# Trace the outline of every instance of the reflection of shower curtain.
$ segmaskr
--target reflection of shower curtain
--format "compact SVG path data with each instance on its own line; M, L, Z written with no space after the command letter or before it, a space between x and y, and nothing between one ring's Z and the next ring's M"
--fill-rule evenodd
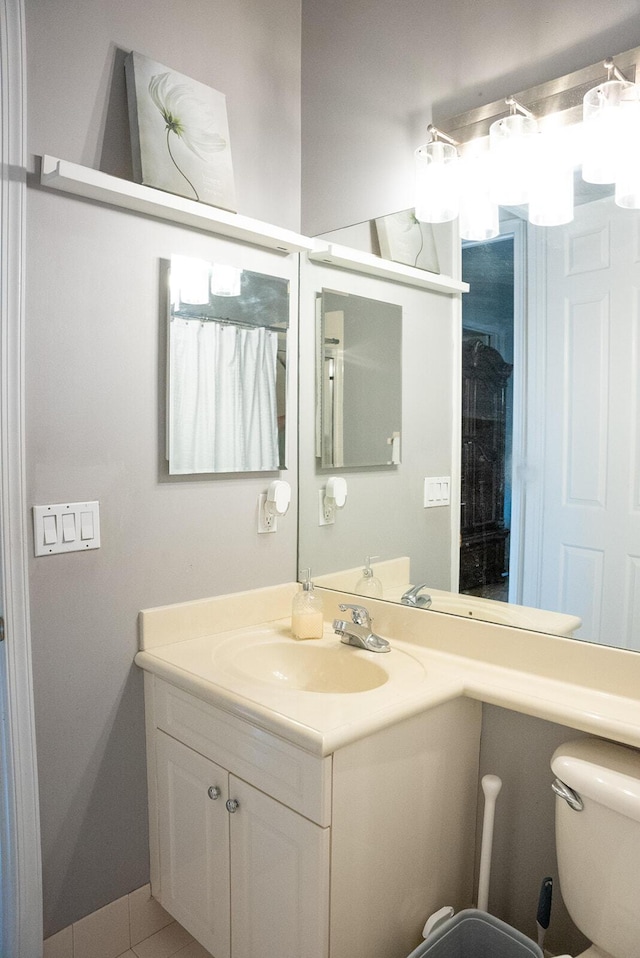
M204 472L223 472L277 470L279 466L276 397L277 332L260 327L248 329L217 322L204 322L174 318L171 323L170 339L170 472L176 474Z

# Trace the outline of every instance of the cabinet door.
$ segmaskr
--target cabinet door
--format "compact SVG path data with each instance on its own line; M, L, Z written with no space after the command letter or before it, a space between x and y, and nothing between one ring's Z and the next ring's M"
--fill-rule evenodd
M326 958L328 950L329 829L320 827L240 780L230 776L230 797L238 801L238 809L230 817L231 841L231 895L233 958L263 958L267 955L282 958Z
M206 948L218 958L230 958L229 871L229 815L225 806L228 795L228 772L177 741L158 731L157 737L158 816L160 867L160 903Z

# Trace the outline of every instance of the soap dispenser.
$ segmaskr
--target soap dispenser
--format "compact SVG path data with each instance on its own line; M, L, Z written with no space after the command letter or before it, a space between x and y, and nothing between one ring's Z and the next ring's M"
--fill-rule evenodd
M378 556L367 556L365 566L362 572L362 576L357 582L355 588L356 594L375 598L381 598L383 594L383 588L381 580L375 576L371 567L371 561L380 557Z
M310 569L306 569L301 572L304 578L302 590L295 594L292 605L291 629L293 637L297 639L317 639L322 638L324 625L323 616L323 602L321 597L316 593L310 577Z

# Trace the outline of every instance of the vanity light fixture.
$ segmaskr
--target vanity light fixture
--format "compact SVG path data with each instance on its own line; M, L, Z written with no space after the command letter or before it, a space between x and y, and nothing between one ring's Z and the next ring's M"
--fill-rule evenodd
M326 525L335 523L335 519L337 510L343 508L346 502L347 496L347 481L342 477L330 477L327 481L326 488L319 491L319 525Z
M607 79L603 79L602 62L496 103L477 108L450 121L451 136L431 124L428 128L430 140L416 151L415 215L419 221L437 223L459 219L460 236L468 240L485 240L498 235L498 206L518 207L528 205L528 221L537 226L563 225L573 220L574 198L574 169L581 165L583 179L588 183L615 184L615 202L622 207L640 210L640 84L628 79L609 56L604 62ZM640 48L621 55L627 71L637 70L640 63ZM535 105L535 115L522 101Z
M269 484L267 494L260 494L258 502L258 533L272 533L277 531L277 519L287 513L291 499L291 488L288 482L281 480L275 480Z
M491 192L489 158L487 151L477 151L461 160L460 181L460 208L459 221L461 238L466 240L483 241L496 237L499 233L499 214L498 205L492 197Z
M538 124L532 112L519 103L512 95L504 100L509 109L509 114L491 124L489 134L489 144L491 187L491 196L498 205L518 206L528 202L534 162L534 146L538 133Z
M421 221L433 223L441 223L453 220L458 216L459 206L458 155L456 142L431 124L428 128L429 141L415 151L416 169L416 218Z
M629 81L613 62L611 57L603 62L607 70L608 80L586 92L583 103L584 141L583 178L586 182L602 184L615 184L615 200L618 205L627 208L640 208L640 175L638 168L640 145L640 85Z

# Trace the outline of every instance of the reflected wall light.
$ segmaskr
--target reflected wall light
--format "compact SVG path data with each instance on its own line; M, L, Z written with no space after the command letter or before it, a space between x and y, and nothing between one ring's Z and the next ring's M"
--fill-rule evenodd
M241 295L242 274L243 270L237 267L219 263L217 264L212 264L211 271L210 286L212 295L217 296L233 297Z
M170 280L171 302L175 307L181 304L190 305L203 305L209 303L209 278L210 264L206 261L184 256L172 255Z

